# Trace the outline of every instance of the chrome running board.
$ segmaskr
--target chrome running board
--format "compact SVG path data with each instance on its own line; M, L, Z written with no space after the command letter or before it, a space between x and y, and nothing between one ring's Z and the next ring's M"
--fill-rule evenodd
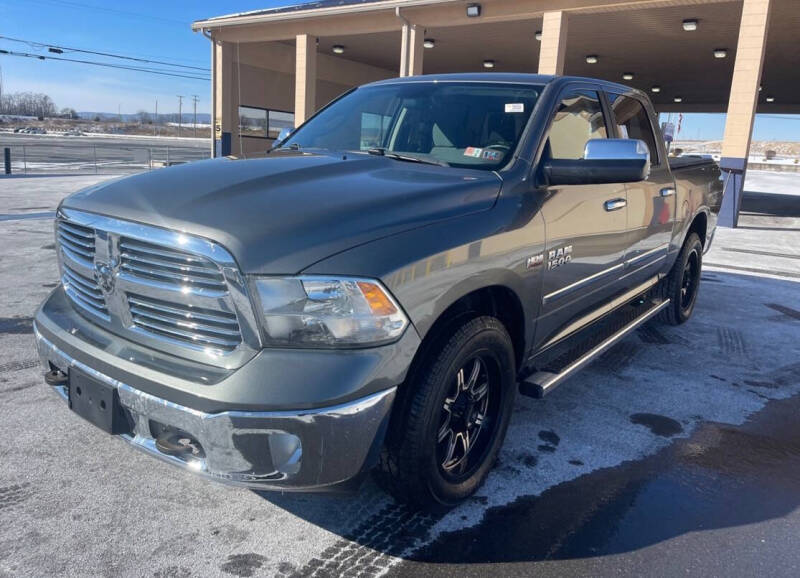
M609 336L586 352L570 362L557 372L539 371L533 374L520 383L519 389L522 395L539 398L552 391L562 382L606 351L622 339L669 305L671 300L667 299L654 304L623 327L613 332Z

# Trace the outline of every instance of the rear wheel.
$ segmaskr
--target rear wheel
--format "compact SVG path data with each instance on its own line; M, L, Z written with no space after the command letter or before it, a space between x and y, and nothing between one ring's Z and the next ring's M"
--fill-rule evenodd
M664 295L672 300L662 313L661 319L669 324L676 325L682 324L690 318L695 305L699 289L702 266L702 259L703 245L696 233L691 233L687 238L669 275L665 280L665 288Z
M502 323L492 317L479 317L462 324L441 347L433 351L412 383L407 383L407 402L398 408L400 415L394 416L382 458L379 478L387 489L399 500L423 506L437 505L452 506L475 492L491 469L504 438L511 412L515 390L515 362L512 342Z

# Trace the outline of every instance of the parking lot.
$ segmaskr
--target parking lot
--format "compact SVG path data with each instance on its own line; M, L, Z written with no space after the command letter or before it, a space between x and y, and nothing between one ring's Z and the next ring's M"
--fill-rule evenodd
M519 397L500 461L474 499L444 515L419 514L394 503L370 481L355 497L259 493L210 483L148 457L80 420L43 382L34 351L30 316L58 281L51 218L61 197L110 176L37 176L0 178L0 277L0 469L0 576L97 575L107 576L466 575L747 575L796 576L800 571L800 423L800 203L800 175L750 171L739 229L719 230L708 254L695 316L681 328L648 323L543 400Z

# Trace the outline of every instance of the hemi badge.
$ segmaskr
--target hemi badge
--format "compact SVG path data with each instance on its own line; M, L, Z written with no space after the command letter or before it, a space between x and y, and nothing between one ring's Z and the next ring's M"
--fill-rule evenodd
M529 270L534 268L542 264L544 260L544 257L542 253L535 255L527 258L526 263L526 268Z

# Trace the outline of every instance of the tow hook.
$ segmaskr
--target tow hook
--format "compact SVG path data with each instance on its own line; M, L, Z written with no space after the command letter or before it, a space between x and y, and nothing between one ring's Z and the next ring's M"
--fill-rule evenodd
M44 377L46 383L51 386L63 386L67 384L68 379L68 375L57 369L52 370L47 372Z
M204 458L204 452L200 443L191 436L184 432L173 430L164 430L156 439L155 444L157 449L164 454L177 457L187 457Z

